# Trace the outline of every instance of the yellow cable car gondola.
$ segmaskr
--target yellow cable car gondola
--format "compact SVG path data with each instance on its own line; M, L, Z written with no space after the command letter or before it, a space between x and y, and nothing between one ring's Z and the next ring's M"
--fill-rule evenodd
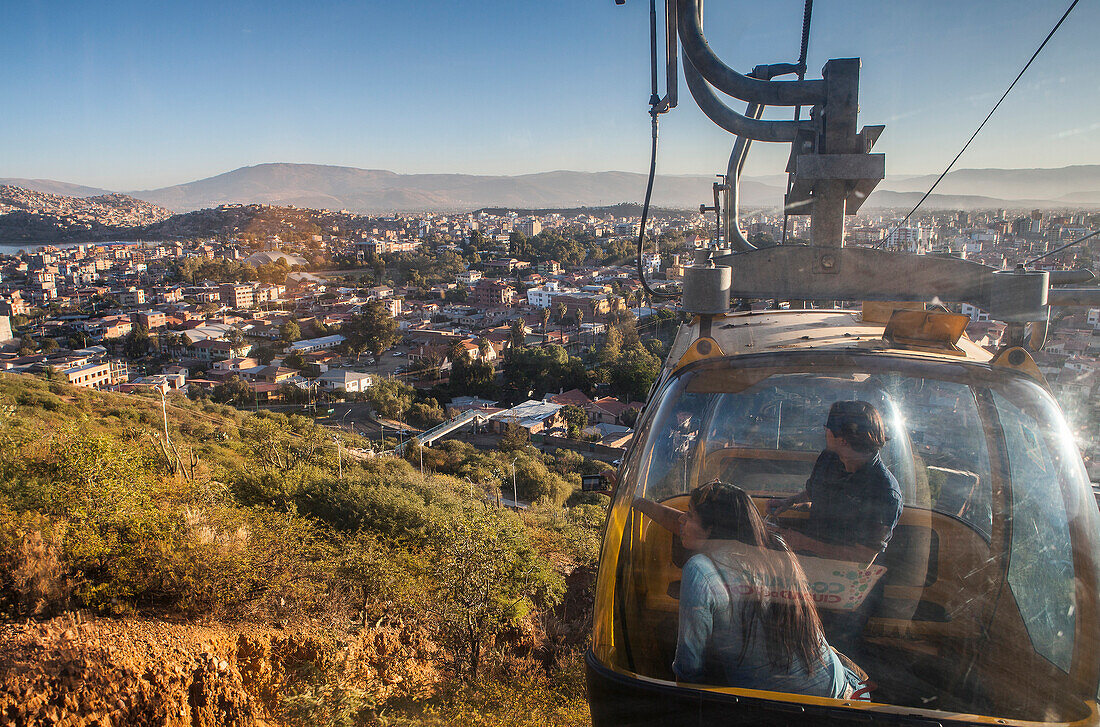
M966 261L843 247L843 215L854 213L885 171L882 157L869 152L882 127L856 130L858 60L829 61L820 81L767 81L790 67L762 67L749 79L720 64L704 41L698 0L667 0L669 82L681 42L689 88L707 115L741 137L729 164L725 233L685 271L681 305L694 319L681 327L617 474L603 539L587 668L594 725L893 724L1100 725L1100 513L1074 440L1031 355L1043 345L1050 304L1096 304L1100 291L1050 286L1092 277L1031 270L1000 271ZM744 559L793 556L800 565L789 582L719 581L716 611L698 605L694 587L684 590L690 564L702 554L718 563L707 543L683 529L700 518L691 494L709 482L730 483L749 495L762 518L774 503L802 491L824 451L836 451L836 432L826 425L834 402L864 402L880 416L886 440L876 456L900 494L900 512L886 528L884 547L864 558L805 552L775 536ZM754 249L736 228L736 178L748 142L743 139L793 142L788 210L811 215L812 245ZM745 616L744 603L775 604L784 598L812 603L822 638L858 688L816 694L792 677L794 660L762 660L753 680L735 678L762 626ZM1008 325L1002 348L992 355L965 337L966 318L937 306L889 301L970 302ZM798 305L789 310L731 311L731 300L866 301L861 309ZM697 631L697 613L705 613L706 660L691 681L679 677L676 665ZM759 106L813 106L807 121L760 122ZM770 522L777 533L798 533L817 516L790 508ZM744 116L720 105L710 86L751 103ZM675 105L675 87L662 99L653 93L654 147L657 115ZM723 652L717 634L733 635L741 653ZM744 549L725 551L732 562Z
M1097 556L1100 551L1100 519L1082 463L1063 418L1022 348L1017 364L995 359L970 341L886 340L883 327L856 311L813 310L734 314L713 319L710 355L694 356L700 321L684 327L666 370L637 427L636 441L622 465L605 532L597 590L592 647L588 657L590 696L595 724L842 723L868 720L997 724L1050 723L1096 724L1100 639ZM882 597L864 626L858 664L874 686L857 701L677 682L672 670L677 643L682 556L674 535L632 506L639 496L683 511L693 487L717 478L746 488L764 511L767 501L800 490L825 442L822 428L831 402L854 399L871 402L882 412L890 439L881 456L904 494L904 511L880 559ZM810 584L820 610L840 603L839 585L825 579Z

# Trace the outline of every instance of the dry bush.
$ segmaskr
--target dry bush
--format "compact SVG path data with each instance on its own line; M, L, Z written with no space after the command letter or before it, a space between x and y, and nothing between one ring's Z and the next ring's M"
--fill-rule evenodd
M6 509L0 511L0 606L11 616L48 616L62 612L68 607L72 589L72 585L62 555L62 540L57 527L46 518L35 513L18 514Z

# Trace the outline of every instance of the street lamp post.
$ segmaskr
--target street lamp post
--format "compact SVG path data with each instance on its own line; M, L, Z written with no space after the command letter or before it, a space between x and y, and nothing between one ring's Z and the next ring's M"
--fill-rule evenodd
M164 389L157 385L157 389L160 395L162 402L162 411L166 449L169 445L169 436L168 423L166 411L166 393Z
M512 464L513 484L513 498L515 506L518 510L519 504L516 482L516 472L515 465L518 460L518 457L513 460Z
M342 480L342 439L338 434L334 436L337 445L338 457L338 479Z

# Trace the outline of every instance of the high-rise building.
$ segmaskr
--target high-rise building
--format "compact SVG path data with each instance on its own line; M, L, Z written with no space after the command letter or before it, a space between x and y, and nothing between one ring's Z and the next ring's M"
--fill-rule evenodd
M516 224L515 229L527 237L531 237L540 234L543 228L540 221L536 219L532 218L530 219L526 219Z

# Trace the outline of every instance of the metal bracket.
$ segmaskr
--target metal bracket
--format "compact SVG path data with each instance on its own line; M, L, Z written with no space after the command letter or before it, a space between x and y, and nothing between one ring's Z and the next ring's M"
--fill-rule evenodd
M845 214L854 215L885 175L885 154L799 154L794 160L793 184L785 199L790 214L803 215L811 213L815 187L818 182L827 180L842 181L846 182L844 202Z

